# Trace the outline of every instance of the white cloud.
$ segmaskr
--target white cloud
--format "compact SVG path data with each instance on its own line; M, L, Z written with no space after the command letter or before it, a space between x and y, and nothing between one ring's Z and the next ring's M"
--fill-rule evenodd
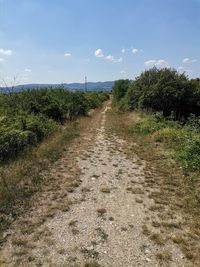
M30 73L31 71L31 69L27 68L25 69L24 70L24 71Z
M167 61L166 61L162 59L158 60L149 60L144 62L145 65L148 66L154 66L163 67L168 65Z
M157 60L156 65L157 66L164 66L168 65L167 61L160 59L162 60Z
M112 55L109 55L104 58L109 61L113 61L113 63L115 59L114 58Z
M122 48L121 52L124 54L125 54L125 53L130 51L134 54L138 53L143 52L143 50L138 48L132 47L128 48Z
M140 52L140 50L136 48L133 48L132 51L133 54L135 54L139 52Z
M99 50L98 48L95 52L95 56L101 58L99 57L104 57L103 51L99 48Z
M144 63L146 66L150 66L155 65L157 61L155 60L147 60L149 61L145 61Z
M143 50L142 49L134 48L132 46L132 53L134 54L143 52Z
M71 53L65 53L64 56L67 57L71 57Z
M105 59L114 63L119 63L123 61L123 58L121 57L117 59L113 56L111 55L107 55L109 56L105 56Z
M120 74L126 74L126 71L122 70L121 69Z
M2 58L0 58L0 62L4 62L5 60Z
M184 58L182 61L183 64L185 64L189 62L191 60L188 58Z
M0 54L7 56L13 55L12 54L12 50L6 50L2 48L0 48Z
M197 62L197 59L184 58L183 60L182 58L182 63L184 64L193 63Z
M122 57L118 58L116 58L112 55L110 55L110 54L106 56L105 54L105 57L103 52L100 48L96 50L94 54L95 54L96 57L101 58L108 61L115 63L119 63L123 61L123 58Z

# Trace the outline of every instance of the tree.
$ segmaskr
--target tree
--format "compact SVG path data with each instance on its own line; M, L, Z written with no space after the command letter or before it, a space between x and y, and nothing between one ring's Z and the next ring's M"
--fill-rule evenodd
M151 69L142 73L130 86L125 96L126 102L128 101L131 109L138 108L150 110L158 111L162 112L164 116L169 116L172 114L174 114L175 119L179 119L188 117L192 113L198 115L200 114L200 90L198 85L192 81L189 81L187 77L183 74L178 73L175 69L166 68L158 69L154 67Z
M129 82L131 81L127 79L125 80L121 79L121 80L116 81L113 86L113 103L116 104L124 97L126 93L131 82Z

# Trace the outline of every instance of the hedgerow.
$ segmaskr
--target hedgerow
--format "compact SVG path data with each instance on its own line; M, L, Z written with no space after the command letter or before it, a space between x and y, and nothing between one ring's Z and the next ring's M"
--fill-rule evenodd
M96 92L71 92L67 91L62 88L54 89L47 88L45 89L29 90L18 93L4 94L0 94L0 161L15 157L18 154L25 149L42 141L46 137L56 130L60 125L79 116L85 116L91 108L98 108L103 102L109 98L108 93Z

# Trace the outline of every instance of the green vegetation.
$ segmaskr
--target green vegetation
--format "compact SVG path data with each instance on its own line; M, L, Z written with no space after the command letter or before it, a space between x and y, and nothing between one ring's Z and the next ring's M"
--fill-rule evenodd
M134 125L132 132L141 135L150 135L156 142L163 142L174 150L174 155L178 162L181 164L185 171L200 172L200 116L200 87L199 80L190 80L183 74L178 73L176 70L167 68L161 69L153 68L144 72L134 81L121 80L116 82L113 87L113 105L124 111L142 110L141 117Z
M143 113L142 117L139 121L135 123L134 128L132 128L132 132L136 134L143 135L150 135L153 139L153 140L157 142L161 142L165 144L170 148L174 150L174 156L180 164L181 164L185 171L200 172L200 134L199 127L200 119L198 118L192 117L183 125L177 122L170 120L166 120L165 118L154 115L145 114Z
M108 97L107 93L90 92L86 93L78 92L72 93L61 88L59 89L47 89L31 90L18 93L4 94L0 94L0 162L14 157L26 148L41 142L46 137L47 137L59 127L59 124L64 124L66 121L71 120L81 115L86 115L91 108L93 109L99 107Z
M61 89L40 89L8 94L0 94L0 246L3 239L2 233L30 203L30 197L40 189L42 183L49 183L43 175L42 172L60 158L66 149L66 147L80 132L85 126L89 124L91 119L86 116L89 110L101 106L102 102L109 98L108 93L96 92L69 92ZM79 116L83 116L78 120L72 120ZM65 123L64 127L61 126Z
M148 111L156 111L161 112L164 117L170 117L176 120L181 120L185 119L190 116L190 114L200 115L200 86L198 80L190 80L183 74L178 73L176 70L167 68L161 69L153 68L149 70L144 72L127 86L128 82L127 80L121 80L116 82L113 87L113 94L114 104L123 110L127 110L144 109ZM121 91L121 94L118 93Z

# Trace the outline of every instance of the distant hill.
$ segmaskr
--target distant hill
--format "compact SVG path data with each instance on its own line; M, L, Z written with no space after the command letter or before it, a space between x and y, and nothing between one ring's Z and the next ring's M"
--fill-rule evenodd
M85 84L83 83L68 83L70 84L65 83L63 84L34 84L18 85L14 87L14 91L17 92L18 92L30 89L47 88L51 87L52 88L57 88L62 86L64 89L69 90L85 90ZM108 81L104 82L88 82L87 85L87 90L90 91L111 91L114 83L114 81ZM12 88L0 87L0 92L4 92Z

